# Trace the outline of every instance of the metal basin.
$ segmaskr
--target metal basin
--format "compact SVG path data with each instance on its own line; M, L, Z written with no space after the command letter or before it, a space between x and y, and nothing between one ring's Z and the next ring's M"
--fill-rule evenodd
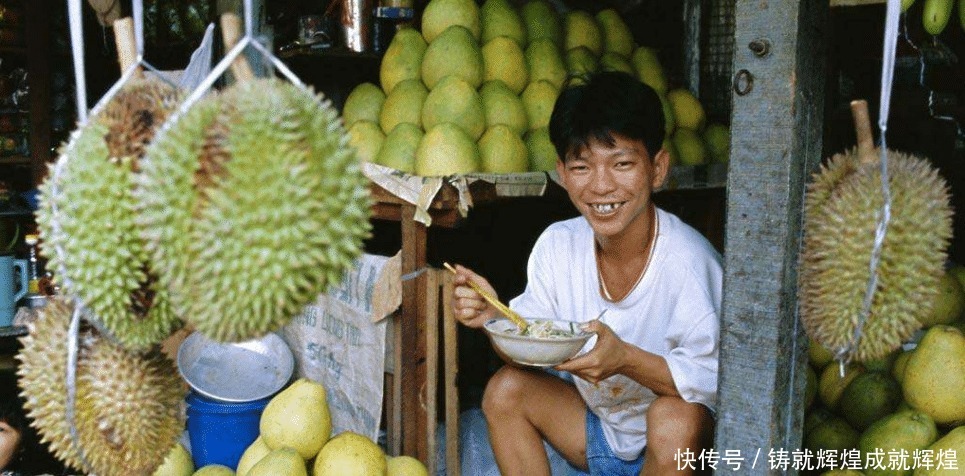
M237 343L222 343L211 340L198 332L194 332L185 339L179 348L177 357L179 372L192 389L205 397L226 402L247 402L269 397L284 387L291 378L294 367L293 354L283 339L272 332L261 338Z

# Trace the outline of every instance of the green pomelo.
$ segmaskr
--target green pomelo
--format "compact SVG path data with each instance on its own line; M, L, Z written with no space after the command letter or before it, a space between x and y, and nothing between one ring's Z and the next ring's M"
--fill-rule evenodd
M586 47L596 59L602 54L603 48L603 39L600 27L592 16L588 12L580 10L572 10L566 13L564 20L565 28L564 49L568 50L579 47Z
M615 71L627 73L632 76L636 75L634 69L626 58L617 53L611 52L606 52L600 57L599 66L602 71Z
M560 91L550 82L541 80L529 84L522 94L521 98L526 111L530 129L536 129L548 126L555 103Z
M820 405L810 408L805 414L805 419L803 428L805 435L810 433L822 423L832 418L837 418L838 416L825 407Z
M907 410L890 414L873 423L869 428L862 433L858 447L866 458L870 453L875 452L884 458L884 469L869 467L863 471L870 476L896 476L910 474L912 472L888 467L887 455L904 452L909 455L926 448L937 440L938 432L934 423L926 414L912 410Z
M379 123L383 133L389 134L398 124L407 123L422 127L422 109L428 95L428 91L421 81L416 79L409 79L399 83L386 98L379 116Z
M501 36L493 39L483 46L482 53L484 68L484 81L501 81L505 84L516 94L520 94L525 88L529 82L529 73L527 63L523 51L515 41L505 36Z
M602 32L604 51L616 53L628 59L634 50L634 40L631 32L628 26L623 20L615 9L610 8L599 11L596 15L597 22Z
M486 0L480 8L481 22L481 43L485 44L498 37L510 37L522 50L527 44L527 31L520 14L508 0Z
M380 65L380 83L383 90L386 94L390 94L394 89L396 85L406 80L421 80L421 67L427 46L426 42L419 31L410 27L403 27L397 31L385 52Z
M819 343L813 340L809 340L808 354L809 362L815 369L819 371L823 369L834 360L834 355L831 351L824 347Z
M804 409L810 408L816 398L818 385L818 378L813 368L809 364L806 368L806 380L804 404Z
M840 372L840 366L836 364L832 364L825 367L821 373L819 380L819 397L823 404L829 409L834 410L838 408L841 396L845 388L858 376L864 372L864 368L858 365L851 364L845 367L844 375L842 376Z
M704 131L703 136L705 142L708 148L711 161L718 163L728 163L730 150L730 131L728 127L721 124L713 123L708 125Z
M420 461L410 456L402 456L390 457L387 462L386 476L428 476L428 470Z
M567 50L565 54L565 62L568 75L573 78L584 78L593 73L599 71L599 66L597 58L589 49L584 46L580 46Z
M567 77L567 69L559 50L558 46L550 39L543 38L531 42L525 52L525 57L529 72L531 82L542 80L546 80L555 85L558 89L563 87Z
M667 97L672 107L678 127L699 131L703 129L706 120L706 116L703 107L694 95L685 89L676 89L668 92Z
M360 84L353 89L346 99L343 109L343 120L346 127L350 127L358 121L362 120L374 122L378 122L381 109L386 98L386 94L373 83L366 82Z
M260 436L267 447L273 450L289 448L297 452L304 461L315 456L329 441L332 430L331 414L328 407L326 390L323 385L307 378L300 378L271 398L261 415L259 423Z
M960 265L956 265L949 268L948 272L957 278L961 286L965 289L965 266Z
M191 476L194 471L194 465L190 455L180 443L176 443L162 463L153 474L153 476Z
M661 148L667 151L669 158L669 162L671 166L679 164L679 154L671 138L667 137L662 142Z
M498 173L519 173L528 171L528 150L521 137L507 126L498 124L489 128L479 141L478 145L481 159L481 168L483 172Z
M860 431L866 429L875 421L895 411L902 398L902 391L900 385L888 373L877 371L870 371L857 376L843 391L840 401L840 413L854 428Z
M908 361L913 354L914 350L902 350L896 357L891 369L892 376L902 385L904 381L904 374Z
M665 138L670 138L676 130L677 126L672 107L667 99L665 95L659 95L664 116L665 122Z
M307 470L305 461L297 450L287 447L273 450L266 455L251 468L246 476L307 476Z
M896 350L880 358L875 359L862 362L862 363L866 370L884 372L889 374L900 352L897 348Z
M557 152L550 138L548 127L542 127L528 132L525 137L525 141L529 156L529 171L552 171L556 169L556 165L559 160Z
M678 128L672 136L672 140L678 153L680 164L690 166L704 164L707 160L707 150L702 138L696 131L689 129Z
M831 416L815 426L805 437L804 441L805 447L815 453L820 450L841 452L845 450L855 449L858 445L860 437L860 433L853 428L842 418L835 416Z
M925 413L940 425L960 424L965 421L965 353L965 335L958 329L950 326L936 325L927 331L906 364L902 382L905 400L913 407Z
M426 5L422 15L421 30L426 43L431 43L447 29L455 25L465 27L478 42L481 30L479 6L472 0L432 0Z
M527 32L528 39L531 45L535 41L544 39L549 41L556 45L562 45L563 33L559 15L553 6L544 0L532 0L523 5L521 13Z
M486 118L487 129L497 124L503 124L510 127L516 134L522 136L529 128L529 123L525 108L521 98L512 91L502 81L491 81L484 84L480 89L479 93L481 97Z
M450 76L442 80L435 89L431 90L426 98L422 111L422 123L424 128L428 130L442 123L451 123L460 127L475 141L485 132L486 120L482 100L474 87L458 77Z
M483 58L477 41L467 29L459 25L450 27L431 42L426 50L421 68L422 80L431 91L443 78L452 75L462 78L474 88L478 88L482 81L484 73Z
M248 446L242 455L236 467L236 472L238 476L247 476L249 470L272 450L265 444L263 439L259 436L252 444Z
M415 172L415 153L424 134L418 126L407 123L402 123L395 127L386 137L375 161L378 164L412 174Z
M925 328L938 324L951 324L961 317L965 308L965 290L955 275L947 271L942 276L939 282L938 291L930 307L930 312L918 318Z
M441 123L431 128L423 137L416 152L416 160L415 171L418 176L443 176L476 172L480 170L480 164L479 151L476 142L465 133L462 128L450 123Z
M936 457L931 467L923 464L914 470L914 476L959 476L965 466L965 425L953 429L929 446L927 450ZM939 457L944 454L944 458Z
M348 130L349 136L349 144L355 149L356 153L360 160L369 162L373 162L385 138L385 136L378 124L370 121L358 121Z
M194 472L192 476L235 476L235 472L230 468L226 466L218 464L211 464L200 468Z
M377 476L384 475L387 470L387 464L384 452L379 446L364 436L351 432L343 432L331 440L321 451L316 458L313 467L313 476Z
M658 94L663 95L668 92L668 88L666 76L660 63L655 49L647 47L638 47L634 51L631 57L631 63L639 80L654 89Z

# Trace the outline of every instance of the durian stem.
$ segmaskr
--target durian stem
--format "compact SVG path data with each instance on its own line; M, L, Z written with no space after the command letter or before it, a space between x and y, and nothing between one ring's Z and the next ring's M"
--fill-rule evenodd
M878 162L878 158L875 154L875 150L869 114L867 100L854 100L850 103L853 116L856 135L857 148L858 158L862 164L874 164Z
M225 51L229 51L237 44L241 37L242 31L241 19L235 13L224 13L221 17L222 36L225 48ZM240 82L249 81L254 78L254 74L249 64L242 53L231 63L231 71L234 76L236 81Z
M119 19L114 22L113 27L115 38L115 43L117 50L121 76L137 62L137 52L133 20L129 17L125 17ZM143 75L139 67L134 74L134 78L139 78Z

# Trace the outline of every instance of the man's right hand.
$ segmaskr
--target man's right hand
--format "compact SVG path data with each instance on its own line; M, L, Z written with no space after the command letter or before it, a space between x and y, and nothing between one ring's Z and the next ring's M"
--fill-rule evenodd
M463 324L472 328L481 328L486 321L497 316L499 312L468 284L470 280L493 297L497 297L495 291L488 281L467 268L457 264L455 268L457 272L454 278L453 306L456 318Z

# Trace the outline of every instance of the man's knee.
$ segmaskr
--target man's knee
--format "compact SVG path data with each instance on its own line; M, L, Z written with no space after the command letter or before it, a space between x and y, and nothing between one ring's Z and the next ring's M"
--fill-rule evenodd
M491 377L485 388L482 403L482 409L485 415L490 416L496 415L506 411L518 410L526 388L525 382L526 378L525 371L511 366L504 366Z
M676 397L658 397L651 405L647 412L647 435L648 447L669 454L688 448L695 452L699 453L700 449L710 446L713 435L713 418L707 407L697 403L690 403Z

